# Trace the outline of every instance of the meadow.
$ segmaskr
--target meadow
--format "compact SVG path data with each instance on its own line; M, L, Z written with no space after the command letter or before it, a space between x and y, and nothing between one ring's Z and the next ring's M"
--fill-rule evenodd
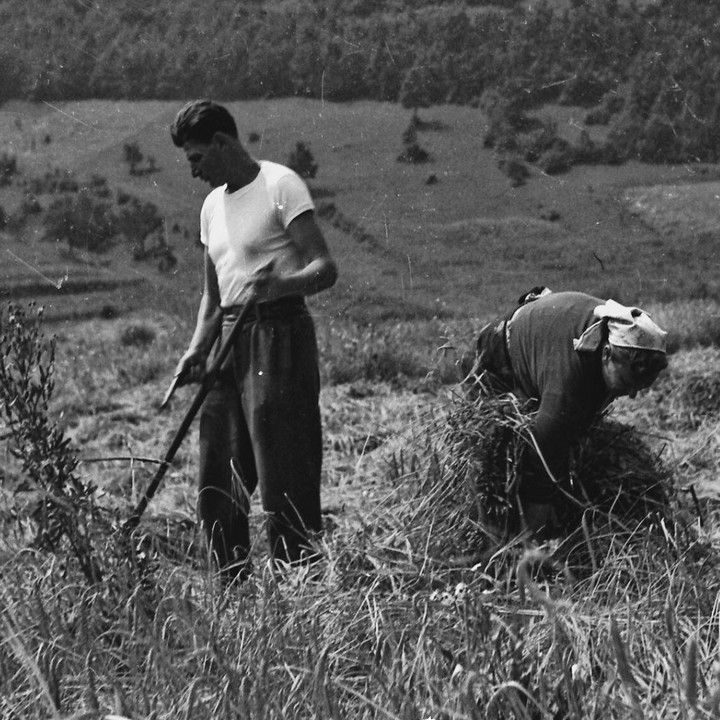
M319 202L330 202L372 241L320 219L343 274L337 288L313 300L322 360L325 441L323 562L311 569L278 571L267 562L260 509L254 504L255 572L241 587L222 588L212 574L194 523L196 438L189 436L132 544L122 544L114 530L143 491L193 392L181 389L168 412L159 412L159 401L190 332L199 286L199 253L193 241L202 194L166 134L175 103L64 103L56 108L11 103L0 108L8 150L17 155L21 176L0 191L0 204L10 211L23 201L22 181L59 166L82 178L103 174L109 185L157 203L178 261L171 273L133 259L123 242L98 255L43 240L38 217L2 234L4 294L20 304L33 296L47 307L41 331L56 338L53 392L41 414L71 454L79 481L97 486L83 527L104 579L91 583L79 567L77 546L50 551L33 536L42 519L27 512L37 498L26 480L24 447L5 436L1 560L0 718L91 718L112 712L134 718L639 718L717 717L720 703L717 504L720 316L711 166L577 167L562 176L537 175L513 189L482 142L483 117L473 108L432 107L420 114L437 125L419 136L435 160L419 167L396 162L409 113L390 104L286 100L231 104L245 131L259 134L253 153L283 162L297 139L309 142L320 168L313 185ZM615 406L611 418L635 426L674 484L672 522L619 527L588 518L569 545L463 547L452 496L434 506L428 499L453 466L452 448L444 441L447 419L464 406L456 392L457 360L483 322L537 282L640 302L670 331L671 366L651 390ZM130 141L155 158L159 172L131 177L121 154Z

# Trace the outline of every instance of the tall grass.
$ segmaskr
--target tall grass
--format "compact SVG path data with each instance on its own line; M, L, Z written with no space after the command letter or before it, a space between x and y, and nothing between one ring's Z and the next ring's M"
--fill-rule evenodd
M123 711L132 717L179 718L545 718L712 717L718 689L712 664L718 653L717 554L700 538L674 530L638 533L607 543L595 570L580 580L552 565L550 548L523 554L507 546L489 562L467 567L445 568L409 548L403 528L397 526L398 498L371 513L364 531L330 533L323 541L324 560L320 568L277 571L264 564L244 586L221 589L208 574L153 552L153 572L144 583L121 585L110 604L102 587L91 587L64 574L57 561L26 553L5 556L0 587L3 599L0 695L3 717L45 718L83 710Z
M486 719L525 718L717 718L720 699L716 662L720 648L720 613L717 598L720 576L716 506L701 500L702 522L693 505L677 504L672 520L624 527L595 527L588 519L567 543L526 547L509 537L475 554L460 552L462 510L454 521L431 491L457 458L457 450L438 441L438 415L398 440L395 453L372 467L372 478L347 469L347 482L373 480L382 490L380 499L357 506L358 523L329 524L319 545L324 559L312 568L276 568L260 545L253 549L256 571L244 585L224 587L214 577L193 529L170 518L155 518L124 546L109 528L102 542L94 537L94 558L104 573L102 582L93 582L62 554L30 546L26 518L3 516L0 535L0 717L39 719L116 712L135 719L218 718ZM92 378L91 350L103 379L110 381L122 357L141 352L137 345L125 345L120 336L88 338L79 352L89 363L71 383ZM435 347L438 333L452 346L452 328L407 324L388 331L385 346L419 354ZM160 329L148 348L169 355L180 341ZM687 458L671 456L666 462L677 483L683 482ZM370 329L359 331L359 346L377 347L383 338ZM321 338L321 345L350 341L351 328ZM358 356L358 344L351 345L342 362ZM125 379L113 380L112 393L120 392ZM83 476L102 486L103 476ZM69 364L60 363L56 372L70 372Z

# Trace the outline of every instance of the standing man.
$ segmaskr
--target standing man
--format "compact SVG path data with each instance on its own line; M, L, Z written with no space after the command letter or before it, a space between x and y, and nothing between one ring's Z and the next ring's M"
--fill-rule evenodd
M561 498L560 489L568 479L570 447L614 399L621 396L635 397L638 391L651 385L666 366L666 333L641 309L622 305L612 300L605 301L581 292L552 292L539 286L520 299L520 305L510 313L482 328L477 341L475 365L464 382L471 392L474 385L497 392L511 392L529 402L536 411L530 429L537 447L525 457L521 471L519 498L527 527L532 531L550 530Z
M245 572L250 543L248 521L249 497L259 484L263 508L268 515L268 536L273 557L290 563L310 555L309 540L321 529L320 486L322 447L319 407L318 353L313 322L303 298L333 286L338 272L314 217L314 206L307 187L295 172L281 165L251 158L239 140L236 124L226 108L206 99L190 102L179 111L171 127L172 142L184 151L193 175L213 187L201 209L201 241L204 246L204 285L195 332L176 370L181 383L201 380L216 337L228 334L244 303L253 305L230 356L205 402L200 415L199 514L217 565L228 579Z

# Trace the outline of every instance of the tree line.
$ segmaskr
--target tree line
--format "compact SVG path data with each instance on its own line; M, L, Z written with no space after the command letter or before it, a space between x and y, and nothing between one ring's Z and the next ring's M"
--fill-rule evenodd
M480 104L487 90L502 96L510 126L531 107L550 101L596 108L592 121L610 123L610 138L617 155L659 161L699 160L716 161L720 155L718 124L720 109L720 45L717 14L704 0L659 0L655 2L573 0L563 9L542 1L525 10L519 0L498 0L492 5L472 1L429 4L424 0L213 0L200 5L193 0L158 0L150 5L134 0L68 0L59 4L37 0L4 0L0 5L3 33L0 39L0 101L10 98L45 100L94 98L167 99L208 96L226 100L301 95L335 101L370 99L398 102L416 108L438 103Z

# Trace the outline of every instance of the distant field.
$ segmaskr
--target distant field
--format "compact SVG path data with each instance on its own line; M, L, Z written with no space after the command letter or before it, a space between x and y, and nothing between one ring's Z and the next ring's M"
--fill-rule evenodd
M694 184L676 184L629 188L625 194L625 200L631 213L637 216L650 227L661 235L677 237L688 234L709 236L707 240L716 243L720 237L720 182L713 181Z
M317 313L334 318L346 314L361 321L388 318L487 315L503 308L524 289L541 282L557 289L576 288L640 302L690 297L701 287L711 294L718 292L718 276L714 247L696 240L689 220L670 238L658 233L628 211L624 197L636 186L651 187L659 183L677 185L694 177L692 168L630 164L619 167L579 167L564 175L551 177L535 171L526 185L515 189L498 169L494 152L483 148L484 120L478 109L444 106L421 111L421 116L442 129L420 133L419 142L434 158L429 164L412 165L396 162L411 113L396 105L371 102L331 104L313 100L287 99L229 104L239 121L243 139L255 132L261 139L247 146L258 157L284 162L298 139L309 143L320 169L313 185L321 203L333 203L336 210L373 239L364 244L325 221L322 225L342 271L337 287L314 302ZM198 297L200 254L195 245L198 212L207 188L191 179L182 154L171 145L167 129L180 102L68 102L61 105L10 103L0 108L5 150L18 156L22 177L31 178L55 167L72 169L79 178L103 175L111 186L157 204L170 227L180 230L169 238L180 263L171 275L159 275L151 265L133 262L122 248L114 250L106 274L124 277L143 275L147 282L125 292L125 301L134 308L168 299L174 312L189 320ZM75 267L39 238L37 227L23 229L19 239L7 234L1 239L6 249L32 265L39 256L52 265L45 274L61 277ZM160 172L143 177L131 177L123 160L123 145L135 141L146 156L153 156ZM23 198L19 186L0 189L0 205L10 209ZM566 109L556 117L572 132L583 113ZM14 259L7 266L25 275L27 268ZM676 263L678 237L683 240L682 264ZM94 307L102 303L96 295L87 300ZM432 174L438 182L426 184Z

